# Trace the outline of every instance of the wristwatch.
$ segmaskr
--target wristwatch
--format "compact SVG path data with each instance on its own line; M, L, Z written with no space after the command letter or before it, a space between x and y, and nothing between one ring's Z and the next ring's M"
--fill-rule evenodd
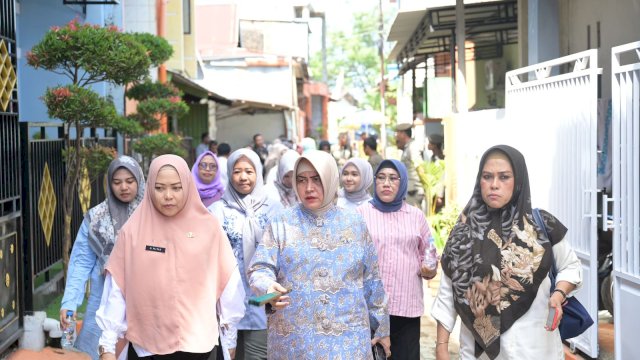
M105 347L102 345L101 344L98 348L98 355L101 356L104 354L111 353L113 352L107 351L106 347Z

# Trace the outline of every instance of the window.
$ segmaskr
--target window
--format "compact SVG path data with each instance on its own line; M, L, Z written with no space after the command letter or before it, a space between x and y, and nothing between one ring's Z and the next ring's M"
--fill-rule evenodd
M191 17L191 11L190 1L192 0L183 0L183 26L184 34L190 34L191 32L191 21L190 23Z

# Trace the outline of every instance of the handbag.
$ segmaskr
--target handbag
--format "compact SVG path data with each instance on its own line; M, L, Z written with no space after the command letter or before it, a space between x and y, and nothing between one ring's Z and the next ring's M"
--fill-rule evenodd
M373 360L387 360L386 354L383 347L380 343L376 343L376 344L372 346L372 348ZM375 330L371 329L371 336L372 340L374 338ZM377 329L377 325L376 323L376 327Z
M561 335L561 339L564 340L576 337L580 335L593 325L594 321L579 300L573 296L567 298L565 304L563 304L563 316L558 327ZM544 231L545 235L549 238L544 222L537 207L533 211L534 220L540 228ZM552 262L552 267L549 273L549 277L551 281L551 286L550 290L552 294L555 288L557 269L554 258Z

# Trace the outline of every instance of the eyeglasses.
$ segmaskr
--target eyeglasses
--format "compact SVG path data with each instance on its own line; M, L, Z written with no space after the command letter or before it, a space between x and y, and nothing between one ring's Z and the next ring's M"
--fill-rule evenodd
M392 176L378 175L376 177L376 181L379 183L383 184L388 181L387 180L391 183L397 183L401 178L397 176L391 175Z
M202 162L198 165L200 169L205 170L217 170L218 167L217 164L213 163L204 163Z

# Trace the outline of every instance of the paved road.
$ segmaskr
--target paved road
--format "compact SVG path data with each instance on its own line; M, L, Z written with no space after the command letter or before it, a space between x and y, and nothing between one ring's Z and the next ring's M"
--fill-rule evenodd
M436 296L439 285L440 270L439 268L438 276L430 281L423 280L425 314L421 319L421 352L421 360L435 360L435 346L437 325L435 321L430 315L431 307L434 297ZM449 350L452 359L457 359L459 350L459 320L450 337Z

